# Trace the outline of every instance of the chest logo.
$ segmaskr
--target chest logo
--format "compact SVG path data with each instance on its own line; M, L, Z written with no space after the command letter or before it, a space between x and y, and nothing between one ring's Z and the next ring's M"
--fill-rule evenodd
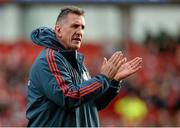
M86 72L82 72L84 73L82 75L84 80L89 80L89 77Z

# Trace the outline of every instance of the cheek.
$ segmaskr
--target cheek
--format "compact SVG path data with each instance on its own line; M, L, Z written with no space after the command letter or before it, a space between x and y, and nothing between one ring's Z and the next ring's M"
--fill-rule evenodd
M69 43L71 39L70 33L64 33L63 36L64 41L67 43Z
M73 32L69 32L68 35L69 40L72 41L74 33Z

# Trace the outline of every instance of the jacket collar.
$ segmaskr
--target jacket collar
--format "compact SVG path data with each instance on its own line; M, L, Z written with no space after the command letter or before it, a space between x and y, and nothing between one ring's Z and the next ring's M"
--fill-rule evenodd
M84 56L80 53L79 53L76 51L70 51L66 50L64 46L63 46L61 42L60 43L56 37L54 30L50 28L45 27L41 27L39 28L38 28L32 31L31 36L32 41L36 44L44 47L53 49L63 54L63 55L69 62L73 64L75 62L81 63L82 65L84 58Z
M83 64L84 59L84 55L76 51L68 51L60 49L58 49L59 54L60 53L72 64L75 62L82 64Z

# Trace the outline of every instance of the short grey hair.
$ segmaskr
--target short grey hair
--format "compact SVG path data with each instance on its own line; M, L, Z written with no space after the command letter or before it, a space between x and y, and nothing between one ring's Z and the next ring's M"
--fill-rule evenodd
M84 16L84 12L85 14L84 10L76 6L65 6L63 7L62 7L60 12L57 18L56 23L56 24L60 21L61 21L66 18L69 13L75 14L80 16Z

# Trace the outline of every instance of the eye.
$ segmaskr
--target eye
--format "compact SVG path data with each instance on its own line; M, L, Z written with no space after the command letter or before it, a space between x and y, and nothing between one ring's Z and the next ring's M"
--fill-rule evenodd
M75 24L71 27L76 28L80 27L79 26L78 24Z
M85 26L83 24L82 27L83 31L85 28Z

